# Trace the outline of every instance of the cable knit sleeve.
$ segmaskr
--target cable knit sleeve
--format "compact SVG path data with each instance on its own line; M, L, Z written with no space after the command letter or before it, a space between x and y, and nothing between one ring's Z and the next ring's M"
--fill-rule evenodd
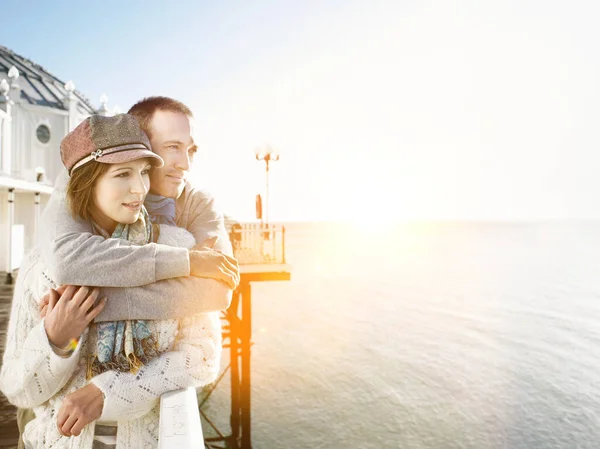
M32 408L40 405L55 395L68 381L78 364L81 345L67 358L60 357L54 353L48 340L44 325L44 319L40 320L36 298L39 280L36 276L38 268L38 252L32 252L26 257L18 277L13 299L2 366L0 373L0 389L14 406L25 408Z
M58 285L81 285L107 287L137 287L161 280L186 276L190 275L189 254L184 248L153 244L138 246L122 239L107 239L93 235L91 226L88 222L73 218L69 210L65 194L69 177L64 170L60 175L53 192L42 214L41 222L45 224L41 227L38 239L42 260L49 275Z
M124 421L140 418L150 411L157 403L161 395L166 392L183 388L203 386L215 380L219 369L221 349L221 339L220 320L218 312L197 315L180 320L178 337L172 351L163 354L139 370L136 374L112 371L102 373L91 380L104 394L104 407L100 420L115 421Z

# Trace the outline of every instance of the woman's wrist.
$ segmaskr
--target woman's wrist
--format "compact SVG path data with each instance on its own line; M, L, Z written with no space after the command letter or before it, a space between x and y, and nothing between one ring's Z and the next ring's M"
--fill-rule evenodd
M74 351L77 346L78 341L73 339L69 341L64 341L64 339L58 339L54 336L52 332L48 330L47 323L44 318L44 328L49 343L54 352L58 355L70 355Z
M51 342L50 341L50 345L54 353L59 356L64 358L68 358L74 351L74 349L71 349L71 345L70 344L63 348L58 347L56 346Z
M51 345L51 346L59 348L66 346L69 343L60 339L56 338L53 331L49 325L48 321L44 317L44 329L48 340Z

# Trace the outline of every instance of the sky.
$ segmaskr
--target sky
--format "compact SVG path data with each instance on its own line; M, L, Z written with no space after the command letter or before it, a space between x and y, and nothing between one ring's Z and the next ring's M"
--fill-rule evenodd
M600 218L599 133L600 114L599 3L592 1L505 0L501 1L306 1L155 2L147 1L60 2L15 2L3 10L0 44L36 62L61 79L70 81L98 107L101 94L109 96L108 106L125 112L134 102L148 95L169 95L189 105L196 116L195 135L200 151L194 171L194 182L212 191L226 213L242 220L254 217L254 197L265 190L265 164L255 160L254 151L268 145L282 155L271 167L269 217L272 221L346 220L361 224L417 220L527 220Z

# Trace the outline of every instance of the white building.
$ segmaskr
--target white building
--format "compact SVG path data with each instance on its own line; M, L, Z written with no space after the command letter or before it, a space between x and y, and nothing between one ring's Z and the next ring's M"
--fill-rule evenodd
M19 267L23 254L33 245L37 227L44 225L39 222L40 211L47 201L57 176L63 168L59 147L64 136L91 113L108 113L105 100L100 111L96 111L87 99L77 92L72 82L63 82L38 65L0 45L0 271L11 272Z

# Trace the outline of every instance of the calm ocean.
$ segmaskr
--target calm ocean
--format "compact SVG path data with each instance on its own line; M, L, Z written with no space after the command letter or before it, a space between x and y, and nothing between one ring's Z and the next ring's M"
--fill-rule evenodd
M316 224L288 225L286 252L293 269L292 282L253 284L253 444L258 448L401 448L405 449L488 448L598 448L600 444L600 223L488 224L436 223L387 227ZM208 412L222 426L228 422L228 384L222 384L212 399Z

